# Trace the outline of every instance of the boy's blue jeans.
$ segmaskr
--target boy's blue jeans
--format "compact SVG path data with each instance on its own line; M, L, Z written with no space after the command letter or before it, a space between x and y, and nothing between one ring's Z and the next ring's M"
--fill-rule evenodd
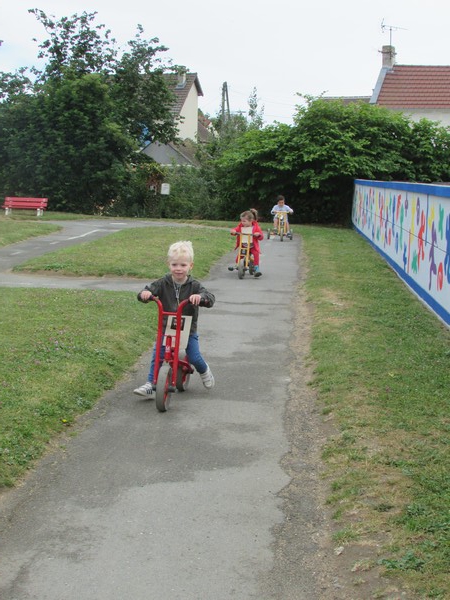
M200 352L198 334L194 333L189 336L187 348L186 349L186 354L188 355L190 362L199 373L202 374L206 372L208 367ZM153 383L154 377L154 371L156 356L156 343L153 349L148 378L149 382ZM160 350L160 359L163 360L165 347L163 345Z

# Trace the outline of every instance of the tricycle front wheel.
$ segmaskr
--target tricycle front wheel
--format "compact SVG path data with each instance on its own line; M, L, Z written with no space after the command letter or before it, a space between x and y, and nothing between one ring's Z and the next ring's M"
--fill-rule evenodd
M172 369L168 364L163 364L159 370L156 386L155 401L158 412L166 412L169 407L171 394L171 387Z
M238 277L239 279L243 279L245 274L245 259L240 259L238 266Z

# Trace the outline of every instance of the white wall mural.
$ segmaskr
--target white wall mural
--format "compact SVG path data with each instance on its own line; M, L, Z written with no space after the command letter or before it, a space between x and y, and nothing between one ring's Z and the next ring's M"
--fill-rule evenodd
M361 180L355 180L352 219L355 229L369 240L408 285L446 324L450 326L450 186Z

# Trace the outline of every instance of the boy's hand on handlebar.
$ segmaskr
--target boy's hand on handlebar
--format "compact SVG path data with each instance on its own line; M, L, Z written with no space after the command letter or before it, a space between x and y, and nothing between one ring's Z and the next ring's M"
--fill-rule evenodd
M231 229L230 232L231 235L236 236L237 234L236 230L235 229Z
M202 299L201 295L199 294L192 294L189 298L190 303L196 306L198 306L200 303Z
M151 292L147 290L142 290L138 296L138 299L143 302L148 302L151 300L152 296Z
M197 306L209 307L210 303L209 299L205 298L204 298L199 294L194 294L189 297L189 302L194 305Z

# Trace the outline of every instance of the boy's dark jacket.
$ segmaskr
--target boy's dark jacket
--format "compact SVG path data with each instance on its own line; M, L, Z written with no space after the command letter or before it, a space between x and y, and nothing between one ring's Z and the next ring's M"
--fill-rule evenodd
M178 306L178 302L187 299L193 294L199 294L202 299L202 305L209 308L213 307L215 300L215 296L204 287L198 280L194 279L189 275L187 281L181 285L178 301L175 290L176 288L170 273L168 273L164 276L148 285L143 289L150 291L152 295L158 297L162 304L164 310L170 312L176 312ZM190 334L197 332L198 311L199 307L189 304L183 309L183 314L192 316L192 321ZM139 292L138 299L141 300Z

